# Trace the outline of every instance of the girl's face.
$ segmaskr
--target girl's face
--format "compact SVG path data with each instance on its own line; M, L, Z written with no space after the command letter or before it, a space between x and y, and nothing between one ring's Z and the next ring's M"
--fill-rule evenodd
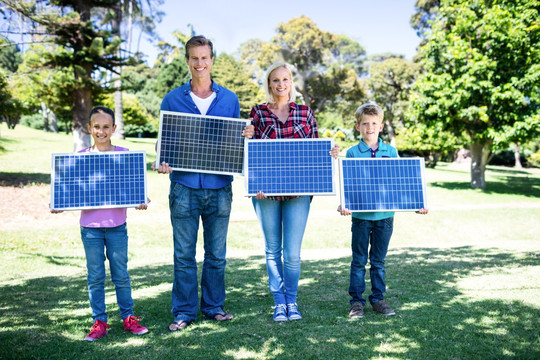
M113 125L113 120L111 116L104 113L98 112L91 117L89 127L89 131L93 138L95 144L111 144L111 137L114 132L116 128L116 125Z
M365 143L368 144L377 143L379 135L383 128L383 124L381 120L375 115L364 115L361 121L355 125L357 130L359 131Z
M288 101L290 95L290 91L292 84L292 80L289 73L287 69L283 67L279 67L271 72L269 78L269 87L271 92L273 96L276 101L276 103L278 99L285 97Z

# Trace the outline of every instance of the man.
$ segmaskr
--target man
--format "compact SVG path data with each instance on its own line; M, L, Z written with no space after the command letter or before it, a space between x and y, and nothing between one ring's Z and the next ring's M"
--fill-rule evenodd
M200 309L206 318L221 321L231 320L234 316L224 311L225 289L224 279L226 260L226 241L232 197L232 176L190 172L174 171L164 162L156 169L160 173L170 173L171 184L169 198L171 222L173 227L174 249L174 281L172 295L172 313L175 319L169 326L170 331L182 330L196 319L198 307L198 290L197 267L195 258L199 219L202 219L204 231L204 258L201 281L201 298ZM235 118L239 118L240 113L238 97L231 91L215 83L211 78L211 71L214 59L212 42L203 36L194 36L186 44L186 61L192 77L187 83L169 92L162 101L160 110ZM253 133L253 126L247 126L241 134L250 138Z

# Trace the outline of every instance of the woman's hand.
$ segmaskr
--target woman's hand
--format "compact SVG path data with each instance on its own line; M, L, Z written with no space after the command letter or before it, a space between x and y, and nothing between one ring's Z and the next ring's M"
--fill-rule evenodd
M347 216L352 214L352 213L349 209L345 208L342 209L340 204L337 209L338 212L343 216Z
M337 145L335 145L331 150L329 153L334 159L337 159L339 155L340 151L340 147Z
M260 200L265 199L268 197L261 191L259 191L255 197L255 199Z

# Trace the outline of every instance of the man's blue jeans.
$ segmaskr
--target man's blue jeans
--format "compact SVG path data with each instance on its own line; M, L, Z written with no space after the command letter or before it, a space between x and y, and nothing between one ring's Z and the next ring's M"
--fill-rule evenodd
M352 258L350 276L349 294L352 296L350 303L361 302L364 306L366 302L362 295L366 288L365 277L367 260L369 254L371 287L372 293L369 297L369 301L373 304L383 299L383 294L386 290L385 277L385 259L393 229L393 217L375 221L357 219L352 217ZM371 246L368 253L369 244Z
M196 247L200 218L203 224L204 256L201 281L201 299L200 308L202 313L208 318L212 318L218 313L222 311L225 298L225 286L226 242L232 198L232 189L231 184L219 189L193 189L172 181L170 189L169 200L171 221L173 229L174 249L174 280L172 294L172 313L176 321L184 320L190 322L196 320L198 305L198 285L196 255Z
M107 322L107 317L105 301L105 280L106 276L105 265L105 258L109 260L111 276L112 281L115 286L117 301L122 319L124 319L133 314L133 302L131 294L131 287L129 275L127 270L128 254L128 240L126 223L117 227L109 228L97 228L81 227L81 236L85 251L86 257L88 276L88 290L93 319Z
M291 200L281 201L265 199L259 200L252 198L254 208L261 225L265 240L266 261L270 290L274 297L275 304L281 304L296 303L298 285L300 274L300 250L309 212L311 200L309 196L302 196Z

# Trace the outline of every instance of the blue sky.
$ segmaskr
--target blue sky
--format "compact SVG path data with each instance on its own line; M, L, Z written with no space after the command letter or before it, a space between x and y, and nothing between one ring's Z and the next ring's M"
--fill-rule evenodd
M196 32L212 39L218 54L222 52L234 53L244 41L255 38L269 42L274 35L278 24L303 15L310 17L320 29L337 34L344 34L357 41L364 47L368 54L391 52L405 55L406 59L412 59L420 40L408 23L414 11L415 0L279 0L270 1L250 0L194 0L190 1L176 0L166 0L161 8L165 13L163 20L157 26L157 31L162 39L173 44L178 43L170 34L176 29L188 33L188 24L192 24ZM140 50L147 55L148 64L152 65L158 51L154 45L142 39Z

